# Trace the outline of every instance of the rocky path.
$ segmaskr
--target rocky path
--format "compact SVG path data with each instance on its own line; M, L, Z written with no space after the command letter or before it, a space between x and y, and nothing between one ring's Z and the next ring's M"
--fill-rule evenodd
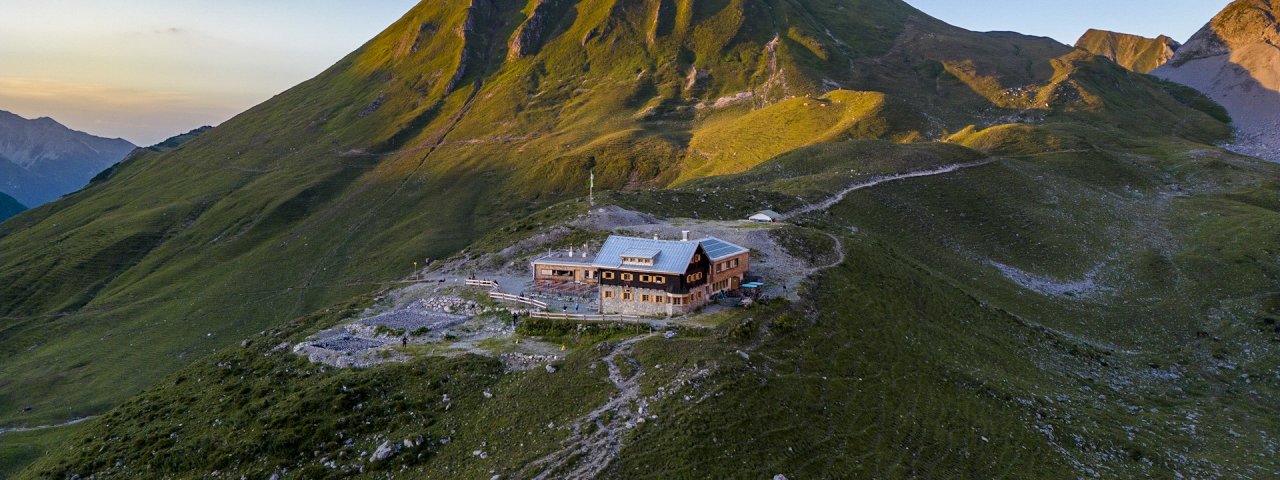
M74 419L63 423L31 427L22 427L0 428L0 434L28 432L60 428L77 424L96 418L96 416L88 416Z
M785 220L816 211L826 210L842 201L849 193L885 183L907 179L945 174L964 169L977 167L996 162L995 158L988 158L979 161L949 165L933 169L918 171L886 176L877 177L870 180L854 184L842 190L833 196L817 203L807 205L799 209L783 214Z
M836 267L844 263L846 259L846 253L842 243L839 237L834 234L823 232L833 240L835 252L837 256L837 259L831 263L826 265L810 268L807 272L807 276L812 276L821 271Z
M635 344L654 335L646 335L626 340L616 345L602 360L607 368L608 378L617 391L609 400L577 420L572 426L573 434L563 442L562 448L531 463L528 467L538 472L532 478L539 480L552 478L561 479L585 479L598 477L616 457L622 445L624 434L644 421L643 416L646 402L640 396L640 386L639 379L644 373L643 367L630 355ZM629 374L623 373L620 361L626 363L631 370Z

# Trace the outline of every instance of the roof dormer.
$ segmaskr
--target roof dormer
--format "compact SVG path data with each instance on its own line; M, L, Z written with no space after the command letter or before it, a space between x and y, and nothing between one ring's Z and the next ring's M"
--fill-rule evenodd
M645 248L632 248L625 251L620 255L623 265L653 267L662 251L657 249Z

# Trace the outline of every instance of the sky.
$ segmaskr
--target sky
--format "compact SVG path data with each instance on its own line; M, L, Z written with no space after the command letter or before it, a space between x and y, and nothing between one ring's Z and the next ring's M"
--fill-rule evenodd
M109 137L122 137L142 146L200 126L217 124L317 74L377 34L418 2L409 0L0 0L0 108L30 118L49 116L74 129ZM1147 35L1167 34L1183 42L1228 3L1224 0L909 0L912 5L942 20L974 31L1007 30L1051 37L1069 44L1090 27Z

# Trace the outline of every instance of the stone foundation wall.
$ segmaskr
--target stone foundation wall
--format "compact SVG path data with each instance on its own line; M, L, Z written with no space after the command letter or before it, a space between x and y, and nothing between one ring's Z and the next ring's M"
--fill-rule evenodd
M651 300L647 302L642 301L643 295L660 296L666 297L667 293L657 290L640 289L634 288L630 289L633 296L632 300L622 300L622 295L626 288L618 286L602 286L600 290L600 306L602 314L615 314L662 317L683 315L695 307L691 305L676 305L668 303L656 303ZM611 292L614 298L605 298L606 292Z

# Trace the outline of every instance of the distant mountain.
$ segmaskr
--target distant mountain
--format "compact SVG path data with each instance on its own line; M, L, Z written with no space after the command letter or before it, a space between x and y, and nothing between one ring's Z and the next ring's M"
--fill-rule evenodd
M5 220L26 210L26 207L12 197L2 193L0 193L0 222Z
M46 117L31 120L0 110L0 191L13 197L28 206L38 206L80 189L95 175L119 161L137 147L124 139L108 139L69 129L56 121Z
M1130 70L1141 73L1148 73L1168 62L1179 48L1180 44L1169 37L1162 35L1154 39L1135 35L1095 29L1090 29L1076 42L1076 47L1097 55L1103 56Z
M1186 43L1167 65L1152 72L1157 76L1193 87L1223 105L1230 114L1238 131L1238 137L1232 148L1238 152L1280 162L1280 28L1276 20L1280 13L1280 0L1237 0L1228 6Z

